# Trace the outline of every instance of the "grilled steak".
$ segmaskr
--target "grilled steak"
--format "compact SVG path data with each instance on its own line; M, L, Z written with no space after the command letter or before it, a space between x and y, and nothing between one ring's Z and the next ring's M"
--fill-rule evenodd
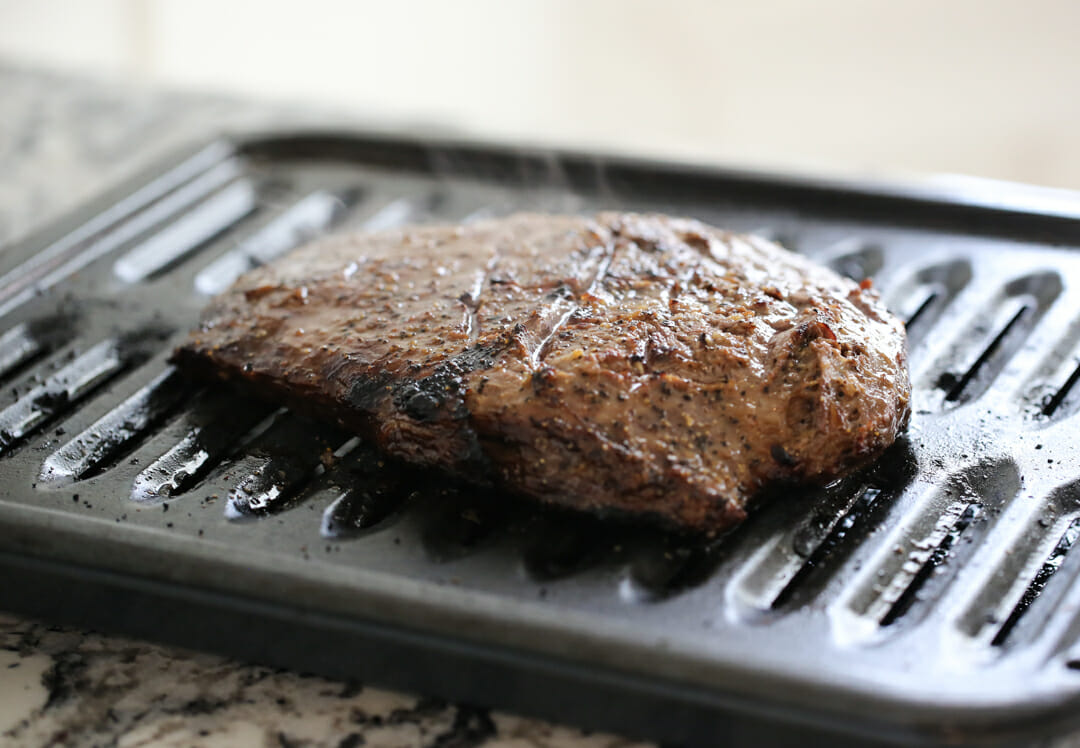
M352 429L392 456L558 505L657 518L698 531L717 532L743 520L749 501L771 487L828 481L873 459L892 443L910 414L905 335L901 323L886 311L875 292L757 237L733 235L691 220L612 213L586 218L526 214L464 226L414 228L322 239L243 277L206 310L201 326L175 354L176 363L201 376L243 381L263 396Z

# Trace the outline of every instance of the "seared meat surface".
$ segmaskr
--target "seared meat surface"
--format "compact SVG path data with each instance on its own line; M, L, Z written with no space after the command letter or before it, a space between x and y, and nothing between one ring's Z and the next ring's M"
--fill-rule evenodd
M875 458L892 443L910 414L904 326L887 312L875 292L757 237L732 235L689 219L611 213L589 218L524 214L465 226L411 228L322 239L243 277L207 309L201 325L175 353L176 363L200 376L244 381L259 394L310 415L340 423L392 456L551 503L589 511L612 511L660 519L697 531L716 532L743 520L750 501L765 490L792 484L827 482Z

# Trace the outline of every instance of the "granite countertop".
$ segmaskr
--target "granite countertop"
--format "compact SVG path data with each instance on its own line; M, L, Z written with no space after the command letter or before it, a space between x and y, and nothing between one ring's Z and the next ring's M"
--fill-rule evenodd
M389 692L350 682L338 682L95 633L54 626L0 612L0 744L38 746L432 746L458 748L469 746L599 748L633 745L627 740L482 709ZM203 96L175 94L61 77L0 65L0 248L145 166L168 151L216 130L282 122L283 109ZM284 113L290 121L332 123L333 113L291 108Z

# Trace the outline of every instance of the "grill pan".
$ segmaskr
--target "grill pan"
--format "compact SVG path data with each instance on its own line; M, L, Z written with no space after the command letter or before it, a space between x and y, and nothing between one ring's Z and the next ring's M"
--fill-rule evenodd
M1043 200L1017 188L980 193L805 179L583 155L416 141L373 134L266 133L224 137L181 154L0 257L0 608L334 676L353 678L681 744L887 743L1022 744L1074 728L1080 719L1080 550L1080 464L1073 446L1080 435L1080 199ZM191 385L165 363L208 299L240 273L326 231L417 222L459 222L524 210L587 212L613 208L690 215L723 227L766 234L855 278L870 278L909 327L914 414L909 433L872 468L816 492L770 502L731 535L712 543L525 506L385 462L356 439L230 392Z

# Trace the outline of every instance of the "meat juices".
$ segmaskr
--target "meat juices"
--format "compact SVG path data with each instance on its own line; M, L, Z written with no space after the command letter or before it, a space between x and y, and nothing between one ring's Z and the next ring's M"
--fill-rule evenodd
M652 215L605 213L592 218L524 214L462 226L418 227L321 239L243 277L206 309L200 326L175 353L175 363L196 375L243 382L261 396L317 418L342 424L394 457L564 507L639 516L697 531L716 533L741 521L755 496L782 485L826 483L873 460L891 444L910 416L905 330L867 283L857 284L761 238L731 234L691 220Z

